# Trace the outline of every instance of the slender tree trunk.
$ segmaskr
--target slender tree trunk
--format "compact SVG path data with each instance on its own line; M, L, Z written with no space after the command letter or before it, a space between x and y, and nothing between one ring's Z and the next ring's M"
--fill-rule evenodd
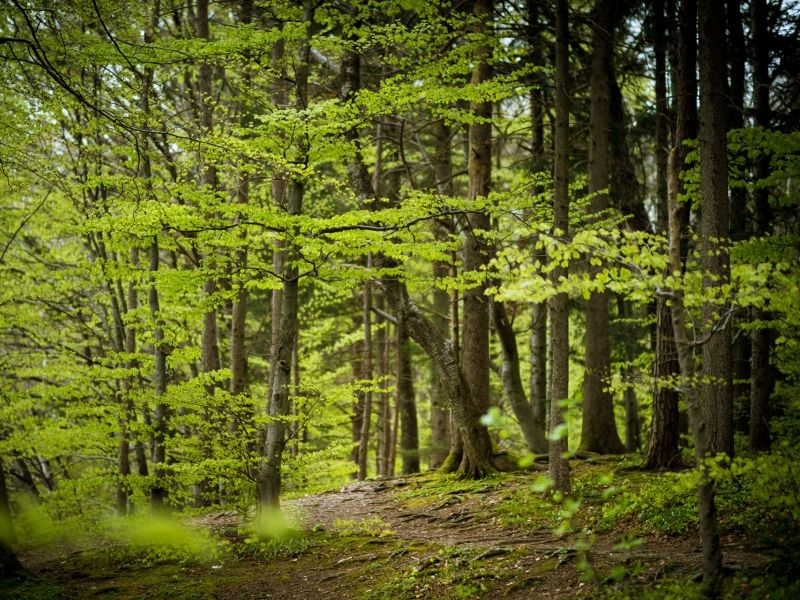
M296 340L298 305L298 271L293 261L293 248L288 247L284 250L277 250L288 254L282 273L283 283L279 314L272 317L279 319L279 334L273 343L271 351L271 383L267 410L268 414L262 461L257 480L259 504L261 508L279 506L279 498L281 490L281 470L283 453L286 442L286 418L290 413L289 393L292 382L291 375L292 357ZM301 215L304 192L304 184L294 179L290 182L287 197L287 212L291 215Z
M535 303L531 305L532 320L529 344L530 352L530 374L529 383L531 408L535 425L546 440L548 414L547 395L547 303ZM538 75L532 86L530 95L531 117L531 153L532 173L545 171L544 124L545 105L543 89L545 82ZM544 59L543 44L539 19L539 3L535 0L526 0L527 19L528 21L527 34L531 64L543 64ZM546 259L546 253L534 251L534 260L542 261ZM540 196L544 191L540 185L533 189L534 196Z
M501 375L506 396L521 428L529 451L535 454L545 453L547 449L547 441L542 423L537 421L532 405L528 401L524 389L520 372L520 364L515 332L509 320L504 303L497 301L492 301L494 325L500 342L503 359Z
M260 509L279 506L282 481L282 461L286 440L286 417L291 415L290 396L292 381L292 364L297 337L298 315L299 272L295 261L297 250L289 242L275 250L274 260L282 279L281 293L273 296L272 314L273 324L277 318L277 329L273 328L267 410L268 420L264 437L263 453L257 480L257 492ZM313 29L314 9L310 2L305 2L303 22L310 24L306 34L300 45L298 62L295 68L296 110L306 110L308 100L308 68L310 57L310 38ZM278 193L285 193L285 211L290 217L302 214L305 187L304 182L294 176L289 176L288 184L284 184L282 178L273 179L273 184L278 186ZM301 132L295 142L298 148L298 161L305 162L308 150L308 140ZM287 237L292 240L294 233L288 230ZM274 51L283 53L283 46Z
M131 473L131 464L130 455L131 445L130 424L136 420L136 412L133 397L135 382L133 376L126 376L123 381L123 392L124 396L123 407L124 414L119 449L119 458L118 467L119 481L117 485L116 498L117 513L122 516L128 514L130 508L130 499L131 491L128 479ZM127 327L125 331L124 350L129 357L133 357L137 350L136 331L135 327ZM127 302L128 310L132 315L138 310L139 304L138 291L134 282L130 280L127 291ZM130 254L130 263L134 268L138 265L139 248L132 248ZM137 366L137 361L130 358L126 365L128 369L134 370ZM140 448L142 442L138 441Z
M625 452L617 431L614 413L613 397L610 391L611 365L611 353L609 331L609 293L604 291L593 293L586 302L585 349L585 370L583 384L583 414L580 449L584 451L615 454ZM615 0L597 0L593 14L593 46L591 77L589 176L589 191L592 195L591 208L594 213L601 213L609 207L608 192L610 168L609 130L611 123L611 79L613 56L613 40L617 8Z
M231 377L229 386L230 395L235 396L246 393L248 387L247 374L246 326L248 292L242 281L235 277L234 282L235 293L231 311L230 334L230 363ZM245 205L249 203L250 193L248 176L242 172L239 177L236 199L237 204ZM252 21L253 11L253 0L244 0L240 3L239 16L240 22L245 25L249 25ZM246 248L242 247L234 252L234 262L241 273L247 269L248 255ZM247 126L250 120L247 114L247 105L242 102L240 120L240 125ZM249 70L245 69L242 75L246 83L250 82ZM233 430L240 430L242 425L235 420L231 425ZM252 415L247 415L247 421L251 419ZM245 234L243 232L241 236L244 241Z
M710 338L703 348L703 371L705 378L702 394L712 451L733 455L733 419L731 333L730 321L725 314L728 307L720 297L720 288L730 281L729 249L727 240L730 230L727 163L727 97L726 93L725 22L720 16L718 3L708 0L700 0L698 5L700 96L700 151L701 263L704 278L703 287L707 299L703 306L704 327Z
M726 0L727 40L728 83L727 130L741 129L744 125L745 63L745 44L742 14L738 0ZM746 314L743 319L736 319L733 323L731 358L732 380L732 396L734 419L734 429L746 433L748 428L750 385L750 371L751 337L746 325L749 319ZM746 239L749 235L750 213L748 209L747 192L743 186L730 188L730 235L733 243Z
M550 421L549 472L556 490L566 493L570 492L569 464L565 457L568 447L568 437L562 411L564 402L569 398L569 303L568 294L561 292L549 300L550 338ZM556 46L556 94L554 184L554 200L553 235L566 238L569 234L569 94L568 88L569 74L568 44L569 40L568 8L566 0L556 0L555 42ZM551 277L554 284L567 275L566 267L559 266L552 270Z
M367 282L364 287L362 313L362 322L364 337L362 369L361 378L369 387L373 378L373 353L371 312L372 308L372 295L371 282ZM368 455L372 415L372 392L369 388L364 392L363 412L359 436L358 457L358 479L363 480L367 478ZM368 256L367 263L367 268L371 268L371 261Z
M680 435L680 418L677 392L669 381L681 372L675 345L672 315L667 299L658 298L656 311L657 315L655 357L655 384L651 425L644 469L666 469L678 466L680 457L679 443ZM683 142L697 137L696 26L696 0L683 0L680 5L678 17L677 35L673 42L673 63L675 131L675 158L665 171L669 180L677 183L679 194L683 193L679 174L684 165L687 151ZM681 273L685 267L687 249L685 233L689 222L689 206L685 203L679 203L675 210L679 229ZM664 190L664 210L659 212L658 231L666 231L669 225L666 194Z
M153 475L154 479L150 492L151 508L156 511L162 510L167 494L165 478L166 472L166 440L169 416L168 408L165 401L167 386L166 349L164 343L163 319L160 314L159 296L156 284L155 276L160 264L158 238L154 236L150 248L150 285L148 303L151 316L154 322L153 348L154 358L154 378L156 402L152 425L153 434L152 453Z
M440 467L448 456L449 448L449 438L450 416L445 389L439 380L434 366L430 363L432 387L431 392L430 453L429 466L434 469ZM436 287L432 292L433 298L433 322L442 335L449 335L449 322L447 318L450 307L450 299L447 292ZM434 276L438 279L447 277L449 273L449 265L438 261L434 266Z
M722 555L716 513L714 482L709 476L704 461L713 452L706 427L705 418L702 401L695 378L693 349L688 336L688 328L685 322L685 311L682 288L674 289L671 298L671 308L673 328L681 375L681 389L686 403L700 477L698 488L699 520L701 540L703 545L703 587L706 594L713 597L717 596L720 588L722 571ZM680 203L678 199L678 180L670 176L669 205L669 253L670 271L680 272L682 264L681 248L682 236ZM674 150L669 160L677 162L679 154ZM679 169L676 165L669 170L671 174L678 173Z
M392 443L391 426L392 422L391 417L390 395L387 391L380 391L378 395L378 450L376 460L377 474L382 477L389 476L389 458L391 451L390 444ZM390 373L389 360L389 321L379 315L376 321L375 336L376 364L376 377L380 382L381 390L386 390L386 381ZM385 311L385 299L382 294L375 299L377 308L381 311Z
M770 398L774 385L774 378L770 360L775 339L774 329L761 324L751 332L752 339L749 438L750 450L757 452L770 450ZM768 17L766 0L751 0L751 24L753 56L754 119L756 126L766 128L771 127ZM772 219L768 188L759 186L755 188L753 202L754 206L753 233L759 237L770 233ZM769 156L757 158L754 168L754 177L756 181L765 179L769 172ZM754 323L764 323L770 320L770 315L762 309L754 309L752 319Z

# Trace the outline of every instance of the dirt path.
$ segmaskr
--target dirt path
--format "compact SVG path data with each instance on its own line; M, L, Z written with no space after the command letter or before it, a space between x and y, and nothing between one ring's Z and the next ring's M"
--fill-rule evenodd
M601 578L583 582L574 537L556 538L551 529L508 528L493 520L484 518L488 508L502 499L518 484L514 481L460 493L456 490L445 494L434 503L414 507L407 501L398 501L396 492L421 484L413 478L358 482L337 491L299 498L286 502L286 508L307 528L340 529L343 524L373 523L372 527L383 527L394 540L431 543L450 548L470 548L470 561L487 561L491 567L492 558L514 556L516 571L504 576L498 566L498 578L482 598L573 598L582 590L588 593L593 586L614 586L617 581L607 575L619 566L627 582L634 580L643 586L655 584L668 575L674 577L693 577L700 573L703 548L695 535L678 537L652 536L638 539L638 545L625 549L619 549L620 531L594 535L584 557ZM333 583L342 576L338 571L380 559L381 553L373 547L354 551L343 557L333 557L316 565L304 577L315 582L307 597L356 597L345 588L334 585L328 590L322 584ZM730 569L751 568L766 564L767 558L741 540L729 538L724 540L726 563ZM419 569L432 555L424 553L397 561L397 568ZM409 597L430 597L423 592Z
M459 598L517 599L594 598L618 587L622 597L636 597L636 591L651 590L669 577L689 581L699 573L703 553L696 534L677 536L639 536L636 544L623 548L617 546L625 533L623 525L614 531L556 537L551 528L513 517L514 499L531 493L532 476L521 474L477 482L443 484L427 475L353 483L336 491L287 500L283 507L308 533L280 545L274 553L244 553L208 564L141 567L112 563L99 572L76 552L69 556L23 556L40 578L57 583L60 598L212 598L226 600L273 599L283 600ZM770 558L740 539L725 538L725 563L731 570L764 568ZM232 540L235 547L244 548L238 515L218 512L194 519L195 525ZM29 595L18 593L14 598L42 598L34 588Z

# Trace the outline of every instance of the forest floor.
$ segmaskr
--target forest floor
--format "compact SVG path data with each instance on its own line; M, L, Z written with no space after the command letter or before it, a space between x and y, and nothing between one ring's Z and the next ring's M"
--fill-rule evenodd
M283 506L296 522L292 531L267 542L259 542L242 527L242 518L233 512L210 513L190 520L192 526L213 534L218 549L206 559L170 557L170 552L130 554L111 542L83 548L61 545L21 547L20 559L32 575L31 579L0 583L0 598L185 598L254 599L477 598L683 598L696 596L703 552L696 531L691 527L677 536L648 531L633 519L617 519L612 527L589 530L592 511L597 517L612 500L597 487L584 486L582 508L555 505L533 489L536 473L501 474L481 481L462 481L430 473L416 476L353 483L339 490L286 500ZM723 533L724 564L729 575L725 595L736 599L761 596L754 586L776 561L775 548L729 533ZM560 523L566 531L555 531Z

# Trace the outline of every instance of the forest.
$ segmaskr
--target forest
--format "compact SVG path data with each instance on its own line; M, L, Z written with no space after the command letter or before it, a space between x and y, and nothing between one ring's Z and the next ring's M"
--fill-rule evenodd
M800 242L800 4L795 0L50 0L8 0L0 5L0 489L0 596L19 598L212 598L789 597L800 589Z

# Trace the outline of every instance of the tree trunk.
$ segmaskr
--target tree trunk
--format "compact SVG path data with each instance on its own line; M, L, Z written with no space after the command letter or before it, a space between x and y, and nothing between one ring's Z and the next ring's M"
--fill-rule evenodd
M727 53L729 69L729 86L727 113L727 130L738 129L744 127L745 61L745 45L742 14L738 1L728 0L726 4L727 38ZM733 324L735 332L732 336L731 363L732 373L732 397L734 417L734 430L744 433L748 431L750 384L750 370L751 338L746 326L749 319L746 314L743 319L736 319ZM730 190L730 236L733 243L746 239L749 234L750 216L747 199L747 190L739 185Z
M533 420L540 431L541 437L546 438L548 414L547 395L547 303L534 303L531 307L532 317L531 331L529 340L530 360L529 394ZM544 125L545 105L543 87L546 83L541 76L537 76L532 85L530 94L531 128L531 169L533 173L545 171ZM539 16L539 3L535 0L526 0L526 8L528 24L526 31L530 64L541 64L545 61ZM533 260L546 261L546 252L534 251ZM542 186L536 186L532 192L537 197L545 192Z
M665 469L678 467L680 430L680 418L677 392L668 380L681 372L675 345L671 310L665 299L658 299L656 308L657 314L657 326L655 348L655 383L651 425L647 451L643 466L647 469ZM684 166L687 150L683 143L686 139L694 139L697 135L696 33L696 0L683 0L680 5L678 18L677 35L672 41L673 63L675 131L674 148L675 158L666 170L668 180L674 181L680 195L684 192L678 175ZM680 242L679 255L682 273L685 267L687 250L685 233L689 222L689 205L680 202L675 209ZM667 199L663 198L664 210L659 212L659 231L666 231L669 225L668 220Z
M679 397L672 381L668 381L681 373L675 346L673 325L669 305L665 298L658 298L656 311L657 323L655 357L655 377L651 423L646 454L642 468L649 470L673 469L680 466L681 453L679 447L680 434L679 417Z
M752 322L759 324L751 333L752 340L749 439L750 450L757 452L770 450L770 398L774 385L774 378L770 360L776 332L762 324L770 320L770 315L762 309L753 309ZM751 24L753 56L754 117L756 126L767 128L771 127L770 93L768 17L766 0L751 0ZM768 188L759 185L754 192L754 218L753 233L759 237L769 233L772 221ZM766 179L770 168L768 155L756 159L754 167L754 177L756 181Z
M556 490L567 494L570 490L569 464L565 457L568 447L568 437L562 411L563 403L569 398L569 303L568 294L561 292L549 300L550 338L550 403L551 407L549 455L549 473ZM554 184L554 199L553 236L568 238L569 233L569 69L568 46L569 36L567 0L556 0L556 71L555 75L556 93ZM561 277L567 277L567 267L559 266L551 271L551 281L557 285Z
M229 385L229 392L233 397L246 393L248 385L247 374L246 324L248 297L248 292L242 281L237 281L235 277L234 282L235 291L231 311L230 334L230 363L231 377ZM249 204L250 196L249 178L245 173L240 173L238 179L238 186L236 194L236 202L241 205ZM253 10L253 0L242 0L239 10L240 14L239 19L242 24L248 25L252 22ZM234 262L240 273L246 271L248 259L247 248L240 248L234 254ZM243 102L240 108L240 116L239 121L242 126L247 126L251 120L247 114L247 105ZM249 83L251 78L248 69L243 69L242 76L245 82ZM240 430L240 424L235 421L231 424L232 430ZM248 422L252 417L252 413L246 416ZM242 233L240 237L244 240L246 234Z
M674 289L671 298L671 308L673 328L681 376L681 386L687 408L700 478L698 485L699 520L701 539L703 546L703 588L707 596L716 597L720 588L722 572L722 554L716 514L714 482L710 479L704 462L713 450L708 435L701 398L695 381L693 348L689 340L684 314L683 289ZM681 219L678 196L678 180L671 177L669 195L669 260L671 273L680 272L682 264L681 249ZM674 150L669 160L677 161L679 154ZM679 168L676 164L670 171L671 174L679 172Z
M297 335L299 272L295 261L297 250L289 242L283 247L276 248L274 260L283 282L279 295L273 295L273 324L277 318L277 329L273 328L267 412L268 420L264 437L263 453L257 480L257 489L259 509L279 506L282 478L281 472L283 453L286 443L286 417L290 416L290 393L292 382L292 365ZM296 96L295 107L299 110L305 110L307 106L308 67L310 55L310 38L313 28L313 8L310 2L305 3L303 21L309 24L306 36L300 44L299 58L295 73ZM286 213L291 216L301 215L305 189L303 182L292 176L286 186ZM301 134L295 142L298 147L298 160L302 162L308 151L308 140ZM284 184L280 180L276 183L282 191ZM293 238L292 232L287 232L289 239Z
M288 247L284 250L277 250L287 254L282 273L283 282L279 315L272 315L279 318L279 334L273 342L271 350L271 381L267 411L269 419L266 428L262 460L257 480L258 499L260 508L278 507L281 488L281 475L282 457L286 442L286 418L290 413L289 393L292 382L291 375L292 355L296 341L298 302L298 271L293 261L294 248ZM305 187L301 181L291 180L287 196L287 212L292 215L300 215Z
M397 403L400 421L400 434L401 471L404 476L420 471L419 441L417 416L410 343L408 332L404 322L399 319L396 331L397 384Z
M405 323L409 336L420 345L435 366L438 376L447 396L456 429L463 448L463 456L456 475L465 478L479 478L494 471L492 460L492 449L488 431L480 422L481 413L477 411L474 403L470 401L470 393L466 379L463 374L450 341L438 331L430 320L425 317L415 303L409 300L404 284L398 279L385 278L381 281L385 291L388 305L399 320ZM378 267L393 267L392 261L382 256Z
M372 297L371 282L367 282L364 287L363 298L362 323L364 338L361 380L368 386L372 386L373 374L373 354L371 313L372 309ZM372 392L369 388L364 391L363 412L361 422L361 429L359 433L358 460L358 479L363 480L367 478L368 454L372 416ZM371 261L368 256L367 263L367 268L371 268Z
M439 468L448 456L450 445L450 414L448 409L446 393L436 374L436 369L431 365L432 371L430 457L430 468ZM447 196L453 196L452 151L451 153L452 135L451 128L442 119L438 119L433 126L436 148L433 162L434 176L437 194ZM432 292L433 296L434 322L443 335L451 335L454 348L458 346L458 291L453 291L454 299L445 290L435 287ZM434 225L435 236L443 241L448 239L448 233L455 233L455 221L449 217ZM436 261L433 266L435 279L446 278L454 266L442 261Z
M537 454L545 453L547 449L547 441L543 422L537 420L532 406L528 401L524 389L520 372L520 364L515 331L510 323L504 303L496 300L492 302L494 323L500 342L503 357L502 372L503 387L508 401L516 417L524 436L528 450L532 453Z
M431 392L430 451L429 466L434 469L440 467L447 457L449 450L449 430L450 418L446 393L444 387L439 380L436 370L431 363L431 375L432 387ZM447 317L450 307L450 298L447 292L436 287L432 292L433 298L433 323L444 337L449 334ZM437 261L434 265L434 277L439 279L449 276L449 265Z
M116 506L118 515L125 516L130 510L130 503L131 489L128 479L131 473L130 447L131 443L130 426L136 419L136 414L133 396L134 385L134 376L126 376L123 381L123 393L124 393L122 425L119 448L118 473L119 477L116 493ZM127 327L125 331L124 350L130 358L137 352L136 327ZM131 314L135 314L139 306L139 299L136 284L132 280L128 284L127 294L128 298L127 302L128 310ZM130 254L130 263L134 268L138 265L139 248L132 248ZM130 359L125 366L133 371L137 366L137 361Z
M585 370L583 384L583 414L580 449L584 451L615 454L625 452L617 431L614 414L613 397L610 391L611 359L609 328L609 292L594 292L586 302L585 346ZM589 192L593 195L591 201L591 211L600 214L609 207L608 192L610 167L609 162L610 95L611 91L610 77L613 58L613 35L617 8L614 0L597 0L593 14L593 45L591 79L589 174Z
M154 377L156 404L153 417L152 430L152 452L153 476L154 480L150 492L151 508L156 511L162 510L167 494L167 490L165 486L166 448L166 439L169 415L167 406L164 401L167 389L166 349L164 343L163 321L160 314L159 297L155 279L155 275L159 267L159 251L158 236L152 239L150 250L150 285L148 303L151 316L155 326L153 347L154 359Z
M377 398L378 409L377 424L377 436L376 471L379 477L384 477L388 475L388 463L390 451L389 445L391 441L391 417L389 395L386 391L380 391ZM389 322L381 315L385 310L385 298L380 294L374 301L379 314L376 320L374 348L376 356L375 365L375 375L381 390L385 390L387 379L389 375L389 349L388 334Z
M488 411L490 399L489 388L490 359L489 352L489 303L485 293L487 283L484 281L465 290L463 300L462 350L459 355L470 396L468 400L473 406L471 410L480 416ZM491 176L492 142L490 118L492 111L492 102L475 102L470 104L470 112L479 120L469 126L468 168L469 182L468 198L472 202L488 196ZM491 226L487 213L482 210L472 210L467 216L468 227L465 232L464 247L464 272L481 272L488 263L490 256L489 243L482 238L482 234L489 231ZM489 80L491 76L490 58L492 49L483 41L476 51L476 63L472 76L471 85L478 85ZM474 6L474 14L477 18L476 33L481 36L490 36L493 13L493 0L477 0ZM459 471L472 472L473 466L463 463L467 459L465 453L461 460ZM447 467L454 467L455 457L450 457L443 464ZM458 449L451 446L451 453Z
M704 331L710 338L703 348L703 373L707 377L701 389L712 451L733 455L733 419L731 333L730 321L726 314L728 307L720 297L720 288L730 281L729 249L727 241L730 231L727 163L727 97L726 93L725 22L720 16L718 3L707 0L700 0L698 4L700 97L700 158L701 256L705 301L703 307Z

